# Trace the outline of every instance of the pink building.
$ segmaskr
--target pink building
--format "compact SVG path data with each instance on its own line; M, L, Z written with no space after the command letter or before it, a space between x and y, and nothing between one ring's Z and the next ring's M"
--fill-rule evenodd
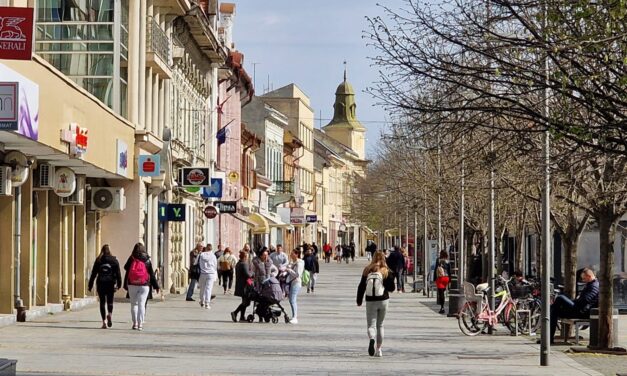
M223 195L220 201L225 202L234 202L239 213L231 214L222 213L212 220L217 221L218 237L218 242L225 247L230 247L233 253L241 249L247 240L246 233L246 225L241 214L241 198L242 193L241 174L242 157L241 150L241 108L249 103L254 93L252 82L250 77L243 68L243 54L231 50L226 66L220 70L218 109L218 122L220 131L218 133L218 149L217 170L223 172L226 176L223 187Z

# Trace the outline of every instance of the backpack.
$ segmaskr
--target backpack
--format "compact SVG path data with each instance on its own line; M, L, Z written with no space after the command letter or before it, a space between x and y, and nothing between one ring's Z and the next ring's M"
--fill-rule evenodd
M367 275L366 292L366 296L373 297L382 297L385 293L385 289L383 283L383 275L379 272L372 272Z
M221 271L227 271L232 269L232 266L230 261L226 258L222 258L222 259L219 264L219 267Z
M147 267L145 262L137 258L133 258L128 273L128 284L141 286L146 285L149 281L150 277L148 272Z
M301 286L309 286L311 278L310 272L308 270L304 269L302 274L301 277Z
M441 265L439 265L436 269L436 277L447 277L448 275L446 269Z
M101 283L111 283L115 281L115 278L113 268L111 264L107 263L101 263L98 270L98 282Z

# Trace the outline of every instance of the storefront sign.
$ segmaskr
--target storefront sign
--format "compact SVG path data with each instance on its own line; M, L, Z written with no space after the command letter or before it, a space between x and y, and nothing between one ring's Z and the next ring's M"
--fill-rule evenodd
M67 197L71 196L76 188L76 176L74 172L70 169L65 167L56 168L55 172L53 189L54 193L61 197Z
M0 130L7 130L14 131L23 136L36 141L38 140L39 101L39 89L38 85L11 69L0 63Z
M159 203L158 212L158 218L160 221L183 222L185 221L186 211L186 204L175 204Z
M143 177L158 177L160 174L160 155L140 155L138 158L138 176Z
M61 140L70 144L70 149L69 154L77 158L82 158L87 151L88 135L88 130L76 123L71 123L68 130L61 130Z
M210 205L209 205L204 208L204 214L208 219L212 219L216 217L219 213L219 211L217 207Z
M219 212L224 214L231 213L236 213L237 211L237 201L218 201L214 203L216 207L219 211Z
M124 141L117 139L117 153L116 151L117 160L116 167L117 165L117 174L121 175L125 177L127 176L128 168L128 145Z
M209 167L185 167L181 169L181 182L183 187L196 187L209 186L210 182L209 171Z
M223 179L219 178L211 178L211 183L209 187L205 187L203 190L202 195L205 198L221 198L223 193Z
M304 208L291 208L290 217L290 223L293 224L305 224L305 219Z
M18 109L19 93L19 83L15 82L0 82L0 130L18 130L19 111Z
M0 59L27 60L31 60L32 56L33 26L33 8L15 7L0 7Z
M306 218L306 222L309 223L316 223L317 221L317 215L307 215Z

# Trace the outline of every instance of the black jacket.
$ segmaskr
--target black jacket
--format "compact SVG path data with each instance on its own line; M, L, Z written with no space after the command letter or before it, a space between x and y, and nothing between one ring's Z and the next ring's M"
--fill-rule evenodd
M305 257L304 260L304 269L310 272L311 273L319 273L319 264L317 258L317 257L312 254L310 255Z
M158 282L155 276L152 264L148 255L143 255L138 259L145 263L150 278L146 285L156 290L160 289ZM124 266L125 272L126 270L124 281L124 289L128 290L128 274L133 258L132 254L128 259Z
M585 314L589 315L591 308L598 308L599 294L599 283L597 279L587 283L579 295L574 302L576 310L581 314Z
M95 280L100 288L102 284L103 285L111 285L115 284L116 285L111 287L117 286L118 288L122 287L122 282L120 268L119 263L116 257L112 256L106 256L106 255L101 258L96 260L93 265L88 285L88 290L92 291ZM108 264L111 266L113 281L108 283L101 281L101 277L99 273L103 264Z
M395 275L393 271L389 270L387 278L384 278L383 285L385 292L382 296L378 297L372 296L366 296L366 301L381 301L389 299L389 292L395 292ZM366 291L367 279L367 275L362 275L357 291L357 300L356 298L357 305L361 305Z
M247 280L252 277L252 273L250 272L249 263L244 261L239 260L235 267L235 288L234 295L240 297L244 297L246 292Z
M405 266L405 260L403 255L401 251L400 250L396 250L392 252L391 252L387 258L386 262L389 268L393 271L397 272L403 270Z

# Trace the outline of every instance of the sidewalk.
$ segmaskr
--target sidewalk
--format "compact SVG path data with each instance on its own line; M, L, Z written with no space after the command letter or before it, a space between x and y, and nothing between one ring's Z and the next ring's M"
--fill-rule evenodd
M223 375L227 374L264 375L406 374L427 375L553 375L562 376L601 375L560 352L552 353L550 367L539 367L538 346L518 337L467 337L461 334L455 320L436 314L424 304L432 300L416 294L393 294L385 324L386 334L382 358L368 357L364 307L355 306L355 292L365 260L352 264L322 264L315 295L302 291L299 300L299 325L284 324L232 323L228 314L239 304L239 298L221 295L219 287L215 286L218 296L211 310L201 309L196 302L185 302L183 296L167 296L165 302L150 302L144 332L131 331L129 304L116 303L113 329L101 330L97 306L76 312L55 314L33 321L0 328L0 357L18 360L18 375ZM289 312L289 302L283 305Z

